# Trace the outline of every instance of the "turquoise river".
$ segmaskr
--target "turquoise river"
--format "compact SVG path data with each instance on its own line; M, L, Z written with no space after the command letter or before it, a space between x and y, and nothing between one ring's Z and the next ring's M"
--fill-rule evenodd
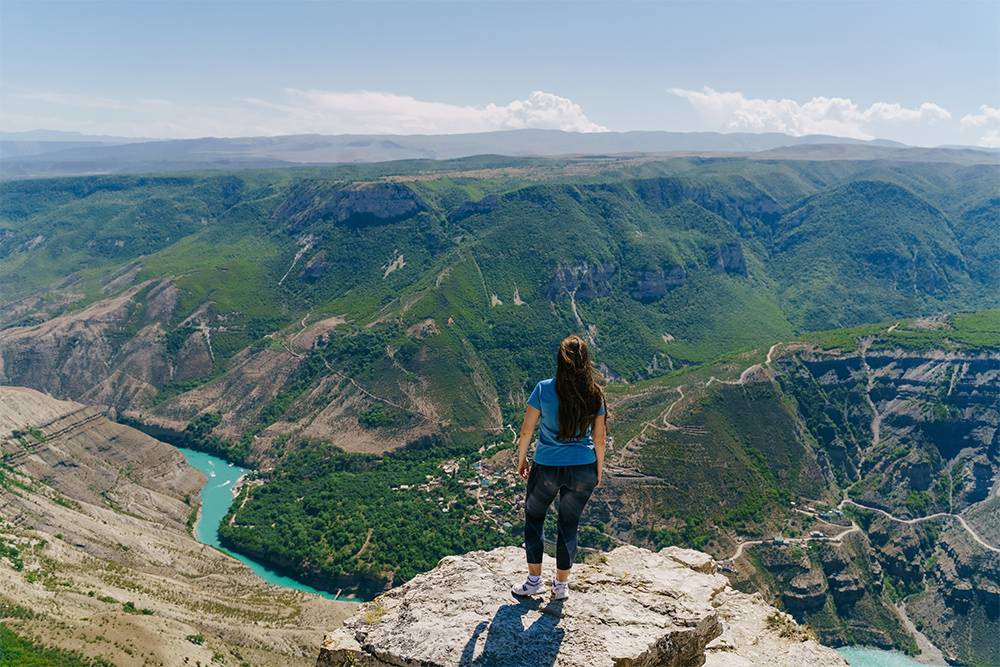
M849 663L853 667L928 667L927 664L918 662L912 658L900 653L865 647L844 647L837 650Z
M283 587L307 592L334 599L334 595L307 585L273 571L255 560L226 549L219 543L218 526L227 514L234 499L232 488L248 470L206 453L178 447L190 465L204 474L207 479L201 494L202 505L201 514L195 529L195 535L198 540L227 554L245 564L264 581ZM857 647L846 647L837 650L854 667L927 667L902 654L874 649ZM355 600L346 596L340 596L342 600Z
M195 537L200 542L213 547L233 557L246 565L257 575L266 582L279 586L311 593L332 599L355 601L354 599L343 595L338 598L333 594L315 588L273 571L257 561L223 547L219 541L218 527L228 512L234 498L231 488L249 471L217 457L201 452L177 447L189 464L204 474L207 479L201 493L202 504L200 517L195 528Z

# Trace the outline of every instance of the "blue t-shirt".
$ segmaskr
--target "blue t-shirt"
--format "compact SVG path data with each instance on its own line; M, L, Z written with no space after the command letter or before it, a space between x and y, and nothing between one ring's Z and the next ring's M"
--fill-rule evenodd
M587 464L597 461L590 426L583 437L577 440L559 440L559 400L556 390L554 377L538 383L527 400L528 404L539 410L541 414L539 422L539 436L535 449L533 459L536 463L552 466L563 466ZM598 408L597 415L605 415L605 408L603 404Z

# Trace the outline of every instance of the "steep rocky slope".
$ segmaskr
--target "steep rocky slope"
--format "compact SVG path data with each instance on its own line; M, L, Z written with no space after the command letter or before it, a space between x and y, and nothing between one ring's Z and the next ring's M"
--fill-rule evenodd
M573 569L573 595L565 602L515 598L510 592L510 585L524 576L523 550L512 547L445 558L437 567L366 604L339 629L327 637L317 662L318 667L372 666L411 664L440 667L461 665L595 667L601 666L724 667L772 666L777 667L840 667L847 663L834 652L819 645L805 629L758 597L732 590L705 553L671 547L656 553L633 547L620 547ZM555 563L548 557L542 565L551 570Z
M6 625L18 633L51 645L110 660L115 665L157 665L208 664L215 660L279 666L308 663L323 630L349 614L351 605L267 586L240 563L193 540L186 525L194 518L203 477L187 466L178 451L141 433L107 420L101 411L18 387L0 387L0 548L0 598Z
M832 474L845 485L869 537L873 555L899 594L913 596L908 608L915 623L953 659L974 664L1000 660L997 643L991 639L1000 627L1000 549L992 533L981 533L979 525L989 526L987 505L995 504L1000 478L1000 353L951 351L910 352L870 348L866 338L854 354L810 353L782 359L783 383L803 408L807 425L817 440ZM956 631L971 621L975 626L971 641L955 640ZM858 509L859 505L884 510L876 513Z
M626 429L612 449L613 475L600 512L590 521L629 541L702 543L717 557L733 560L732 578L743 588L765 591L769 598L812 627L826 644L854 643L917 650L911 621L952 660L965 664L991 664L1000 658L994 638L1000 628L1000 553L995 514L1000 477L1000 365L996 328L970 316L968 331L948 318L900 323L817 338L825 342L774 346L763 365L723 364L715 371L720 377L692 374L680 385L624 394L611 408L626 419L646 418L642 429Z

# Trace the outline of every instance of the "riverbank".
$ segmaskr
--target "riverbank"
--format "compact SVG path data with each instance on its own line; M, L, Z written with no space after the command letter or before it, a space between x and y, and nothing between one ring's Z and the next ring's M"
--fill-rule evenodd
M206 476L206 482L201 491L201 506L193 534L198 541L222 552L244 564L265 582L286 588L305 592L340 601L357 602L362 600L349 595L340 595L319 589L277 572L256 560L240 553L228 549L221 544L218 528L228 512L235 498L234 488L238 486L249 471L214 455L181 447L177 447L190 465Z

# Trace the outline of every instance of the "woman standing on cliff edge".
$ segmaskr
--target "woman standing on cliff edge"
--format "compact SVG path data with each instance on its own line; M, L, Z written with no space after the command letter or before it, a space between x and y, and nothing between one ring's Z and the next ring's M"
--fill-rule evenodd
M571 335L559 344L555 377L539 382L530 395L519 437L518 472L527 482L525 505L525 549L527 558L528 576L524 582L513 586L512 593L527 597L539 593L542 587L541 572L544 542L543 525L549 505L559 495L556 553L557 569L552 585L552 600L562 600L568 598L568 580L577 547L577 532L580 516L595 487L601 484L606 440L606 408L604 396L591 362L588 346L579 336ZM528 448L537 424L539 433L529 473Z

